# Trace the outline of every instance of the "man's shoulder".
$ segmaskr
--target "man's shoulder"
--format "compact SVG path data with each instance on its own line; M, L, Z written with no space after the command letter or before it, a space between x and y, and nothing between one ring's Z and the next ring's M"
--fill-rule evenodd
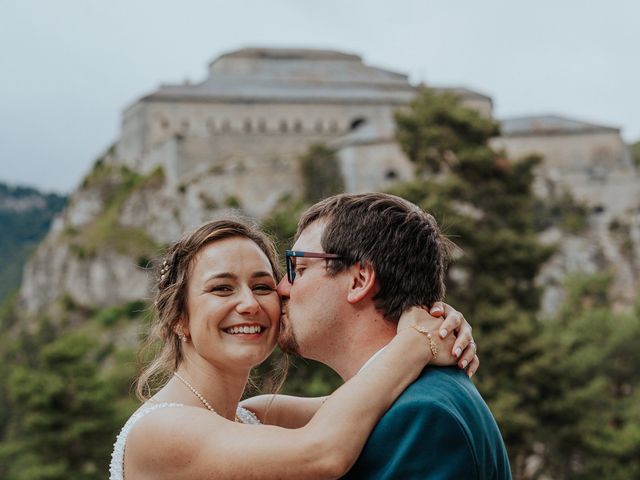
M455 406L461 401L485 403L473 383L464 372L456 367L427 367L420 375L399 397L391 409L404 406L405 404L418 402L423 404Z
M487 435L500 436L496 422L489 408L473 383L464 372L455 367L428 367L421 374L400 396L384 416L380 426L383 427L385 422L397 422L402 416L421 417L430 417L429 422L433 422L437 416L437 423L447 422L454 423L472 439L478 440Z
M426 368L416 381L405 390L376 426L354 468L346 478L388 479L395 478L495 478L510 479L507 454L500 433L491 412L473 384L465 373L455 368Z

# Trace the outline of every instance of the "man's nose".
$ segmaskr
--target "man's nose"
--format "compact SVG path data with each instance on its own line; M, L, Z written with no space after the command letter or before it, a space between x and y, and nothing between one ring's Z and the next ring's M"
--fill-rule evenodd
M284 276L279 283L277 287L277 292L281 298L289 298L290 294L291 284L286 276Z

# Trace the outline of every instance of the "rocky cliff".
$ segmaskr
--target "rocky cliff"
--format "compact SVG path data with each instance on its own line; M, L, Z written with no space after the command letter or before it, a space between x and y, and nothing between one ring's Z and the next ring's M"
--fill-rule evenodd
M242 214L241 206L232 197L223 204L212 199L216 194L208 189L211 183L221 181L219 172L204 173L190 183L177 187L168 181L162 167L146 174L134 171L118 160L112 151L98 160L79 188L70 198L67 208L54 222L48 234L25 269L19 300L24 313L35 314L49 311L62 299L71 300L77 305L95 308L148 298L150 294L149 266L164 246L178 238L186 231L217 216ZM544 287L543 310L552 313L563 299L563 282L568 274L588 274L598 272L610 272L613 278L612 294L618 305L629 305L636 299L640 282L640 208L630 208L622 215L614 217L604 212L570 204L569 196L554 199L555 209L565 206L562 218L552 211L548 213L549 226L541 228L541 240L557 246L557 252L540 273L538 283ZM207 174L217 178L208 180Z
M98 160L79 188L71 195L67 208L55 219L49 232L26 267L20 293L19 304L25 313L32 315L50 311L61 299L72 300L75 305L94 308L121 304L132 300L149 298L150 292L150 276L148 270L154 257L160 253L163 246L175 240L185 232L203 222L221 215L234 215L243 214L230 199L227 206L210 201L206 188L206 174L189 184L176 189L167 182L165 172L159 168L145 175L125 167L111 152Z

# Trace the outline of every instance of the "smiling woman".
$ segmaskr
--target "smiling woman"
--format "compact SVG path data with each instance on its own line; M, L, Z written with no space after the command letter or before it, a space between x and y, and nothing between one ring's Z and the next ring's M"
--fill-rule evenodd
M190 364L200 371L205 370L204 362L212 371L209 375L219 377L229 370L229 366L247 371L267 358L275 346L281 309L272 268L265 252L253 241L248 238L236 237L216 241L203 247L195 257L187 285L186 313L178 321L174 329L182 332L186 338L182 348L184 356L184 370ZM228 412L231 419L235 413L235 406ZM216 391L209 394L215 397Z
M139 377L137 391L144 403L126 423L116 441L111 464L110 479L139 478L167 479L234 478L337 478L345 474L357 457L376 422L395 399L433 358L434 340L440 350L452 350L455 338L425 340L424 331L437 331L448 322L414 311L405 313L399 323L397 335L367 369L348 381L331 396L320 399L288 399L288 415L282 416L281 424L298 428L262 425L258 416L238 405L251 369L267 358L276 344L282 307L275 288L281 276L272 242L256 229L235 221L224 220L206 223L171 247L160 267L155 305L157 316L148 340L161 345L157 355ZM459 336L470 335L470 328L463 328ZM456 359L446 359L445 363L454 364Z

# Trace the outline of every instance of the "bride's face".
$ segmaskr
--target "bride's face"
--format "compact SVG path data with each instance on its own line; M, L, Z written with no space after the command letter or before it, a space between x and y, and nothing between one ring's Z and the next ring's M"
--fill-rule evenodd
M253 241L239 236L214 242L204 247L196 257L187 286L187 317L184 330L191 340L184 345L186 357L196 354L218 368L229 370L250 368L264 361L273 350L278 336L278 329L281 306L272 269L266 255Z

